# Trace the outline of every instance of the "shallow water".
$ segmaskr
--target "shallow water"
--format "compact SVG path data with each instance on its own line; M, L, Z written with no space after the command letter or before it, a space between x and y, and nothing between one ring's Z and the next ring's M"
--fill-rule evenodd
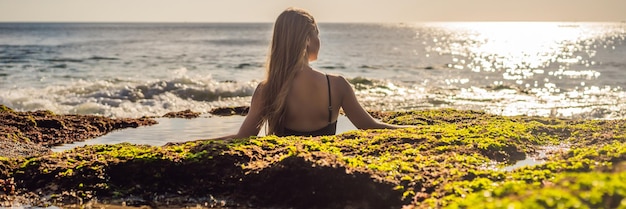
M57 152L71 149L78 146L101 144L114 144L126 142L134 144L143 144L155 146L162 146L169 142L182 142L203 139L214 138L236 133L245 117L241 116L215 117L201 117L192 119L170 118L156 118L158 124L151 126L147 126L135 128L129 128L115 131L103 136L81 142L52 147L52 151ZM356 127L351 123L347 117L339 115L337 123L337 134L352 130L356 130ZM259 135L264 135L263 130Z
M560 144L562 145L545 146L541 146L537 148L537 153L530 155L527 154L525 159L518 161L512 165L501 168L501 170L508 171L512 171L518 168L529 166L533 166L542 164L546 162L555 153L569 150L569 144Z
M515 164L502 168L502 170L507 171L512 171L518 168L524 167L527 166L533 166L542 164L546 162L545 160L527 156L524 160L517 161Z

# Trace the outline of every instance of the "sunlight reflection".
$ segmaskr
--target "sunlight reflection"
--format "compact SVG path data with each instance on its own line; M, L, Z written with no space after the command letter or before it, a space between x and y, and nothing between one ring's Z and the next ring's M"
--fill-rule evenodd
M560 23L546 22L519 22L515 23L503 22L481 22L477 23L439 23L434 27L439 27L452 32L453 36L433 39L433 42L446 42L434 48L434 51L473 58L468 67L475 71L495 71L526 68L528 70L545 67L552 62L567 64L586 62L580 53L586 54L586 59L595 56L595 38L605 35L612 28L599 28L595 25L582 24L573 26L564 26ZM459 59L455 58L453 62L457 63Z
M412 95L407 90L397 91L402 88L370 89L369 96L374 90L380 97L372 96L364 103L379 104L383 96L385 101L396 98L408 106L399 108L426 107L452 107L462 109L480 109L497 114L510 115L535 115L565 117L597 117L601 118L624 117L623 111L613 114L610 110L626 107L622 102L625 93L620 90L624 82L619 78L608 77L607 63L602 62L603 56L597 57L600 52L605 56L613 50L623 50L626 33L623 25L610 23L513 22L466 22L462 23L427 23L417 25L415 40L423 45L425 51L422 55L414 48L411 53L429 60L444 56L450 60L443 65L444 69L433 72L433 74L448 74L443 79L430 81L430 83L442 84L449 87L430 87L425 89L420 85L421 90ZM610 63L608 67L623 70L619 64ZM426 97L415 95L420 92L426 92ZM607 81L618 86L606 86Z

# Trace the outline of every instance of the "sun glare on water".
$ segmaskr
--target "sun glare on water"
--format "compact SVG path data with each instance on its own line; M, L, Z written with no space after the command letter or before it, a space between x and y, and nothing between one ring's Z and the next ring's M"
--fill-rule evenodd
M448 68L466 71L470 78L458 78L463 80L482 79L492 82L494 88L508 91L486 91L483 86L472 86L464 89L449 102L458 105L472 105L485 106L476 101L497 101L482 108L495 113L510 115L528 114L539 115L570 116L603 108L607 109L620 100L618 95L610 94L616 90L622 91L620 86L593 86L592 82L602 75L595 60L596 54L601 50L613 50L624 42L624 26L608 23L517 22L468 22L464 23L432 23L425 26L441 31L433 37L426 51L452 57ZM603 98L596 95L603 95L611 98Z
M595 39L607 34L611 28L600 27L596 24L544 22L479 22L477 23L442 23L438 25L453 32L450 53L464 55L478 60L469 66L475 71L495 71L501 69L518 69L522 67L535 69L544 68L549 64L555 62L567 64L585 62L583 54L590 58L594 56L593 43Z

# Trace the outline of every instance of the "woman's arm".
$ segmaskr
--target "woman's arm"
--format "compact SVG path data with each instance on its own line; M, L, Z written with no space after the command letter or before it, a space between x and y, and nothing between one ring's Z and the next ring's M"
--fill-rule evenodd
M346 79L340 76L339 77L339 85L336 85L341 89L339 89L343 96L341 105L346 115L353 124L359 129L394 129L410 127L412 126L402 126L384 123L381 122L373 118L360 104L357 100L356 96L352 87Z
M262 85L258 85L254 92L252 97L251 102L250 108L237 134L229 135L211 139L212 140L222 140L233 139L246 138L252 136L257 136L260 130L260 126L262 121L263 101L262 103L263 98L262 93Z

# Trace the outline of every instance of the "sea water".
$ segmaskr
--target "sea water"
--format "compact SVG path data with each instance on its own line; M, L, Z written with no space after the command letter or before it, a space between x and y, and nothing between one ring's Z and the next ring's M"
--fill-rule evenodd
M115 144L128 142L130 143L157 146L161 146L171 142L182 142L208 139L236 133L244 118L243 116L213 117L202 116L194 119L168 118L156 118L158 124L150 126L140 127L127 129L120 131L116 131L94 139L52 147L52 151L58 152L85 145L106 144ZM337 122L337 134L355 130L357 128L344 116L339 116ZM265 136L265 130L261 129L258 135Z
M368 110L396 111L437 108L473 109L503 115L529 115L576 118L613 119L626 118L626 23L530 22L471 22L457 23L441 22L437 23L360 24L320 23L321 50L318 60L311 65L320 71L344 76L353 84L360 103ZM248 105L255 87L264 77L264 67L272 31L272 23L0 23L0 103L21 111L45 109L62 114L92 114L114 117L160 116L168 112L188 109L204 113L216 107ZM235 132L239 125L234 123L227 131L212 132L210 137Z

